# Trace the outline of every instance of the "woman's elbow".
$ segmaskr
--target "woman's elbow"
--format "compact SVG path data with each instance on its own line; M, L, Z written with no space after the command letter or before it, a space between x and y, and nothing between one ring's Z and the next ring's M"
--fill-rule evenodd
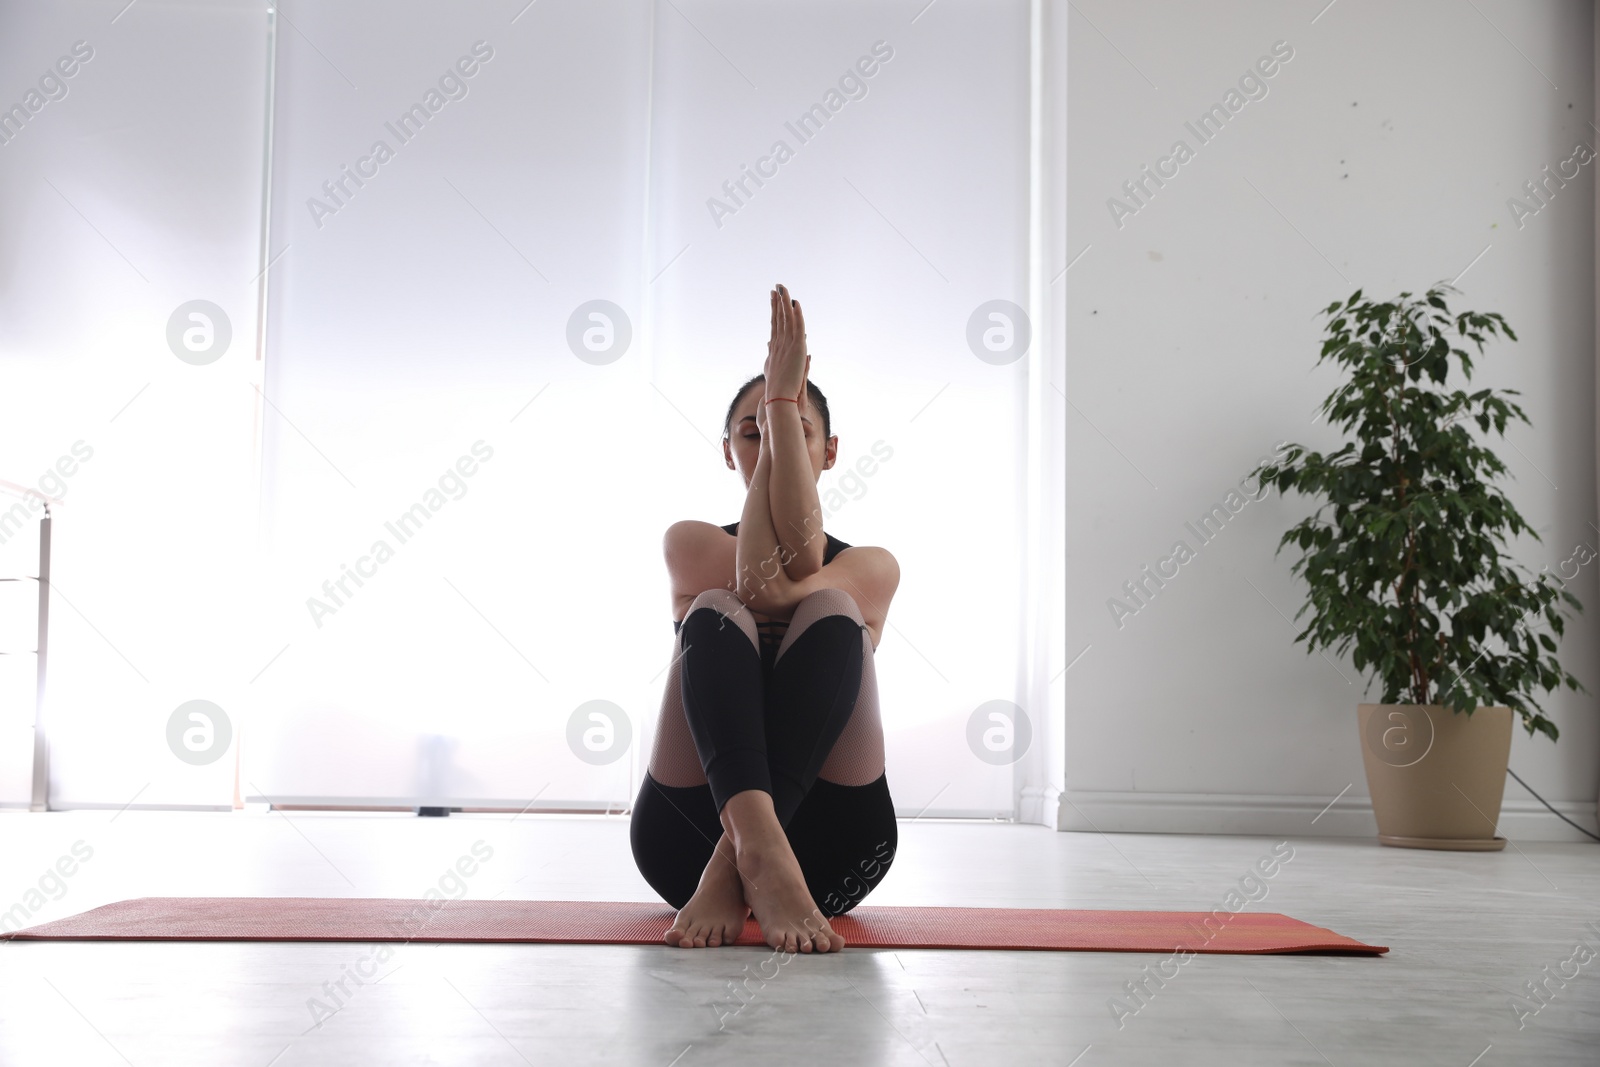
M740 599L751 610L770 617L787 617L786 613L794 583L790 581L781 573L771 579L752 576L741 586Z
M790 581L799 582L819 572L823 566L821 558L798 557L784 567L784 572Z

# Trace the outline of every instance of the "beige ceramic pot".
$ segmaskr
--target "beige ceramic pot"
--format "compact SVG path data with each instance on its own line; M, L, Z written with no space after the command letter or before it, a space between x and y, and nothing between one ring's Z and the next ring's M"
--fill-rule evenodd
M1393 846L1431 849L1488 851L1504 849L1506 838L1495 836L1505 784L1513 726L1513 711L1508 707L1479 707L1469 715L1441 706L1359 704L1358 715L1364 765L1381 844Z

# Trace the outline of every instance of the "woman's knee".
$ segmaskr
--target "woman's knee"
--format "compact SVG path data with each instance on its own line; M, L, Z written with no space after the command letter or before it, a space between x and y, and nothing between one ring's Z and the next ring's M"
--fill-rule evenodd
M746 634L753 645L759 646L759 636L754 619L747 607L733 592L725 588L713 588L699 593L691 603L684 617L684 623L700 609L711 609L719 618L718 629L729 620Z
M843 590L823 588L806 595L795 609L776 656L780 661L786 658L790 649L805 635L827 633L829 645L853 657L853 646L861 644L863 658L871 648L870 637L856 600ZM847 624L830 620L848 620ZM819 637L814 636L809 639L814 643Z
M802 611L818 617L829 615L843 615L851 618L859 625L865 625L864 618L858 604L852 595L840 588L826 587L814 591L803 598L797 606L795 613L797 618Z
M693 611L703 607L708 607L731 615L739 613L745 606L735 593L725 588L712 588L703 591L697 595L691 603L688 610Z

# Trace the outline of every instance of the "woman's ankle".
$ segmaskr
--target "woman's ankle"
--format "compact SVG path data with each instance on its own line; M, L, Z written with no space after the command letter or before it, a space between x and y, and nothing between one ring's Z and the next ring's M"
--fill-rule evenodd
M742 791L729 798L722 810L721 820L727 835L737 852L766 843L776 834L781 837L784 832L777 818L771 795L763 790L751 789Z

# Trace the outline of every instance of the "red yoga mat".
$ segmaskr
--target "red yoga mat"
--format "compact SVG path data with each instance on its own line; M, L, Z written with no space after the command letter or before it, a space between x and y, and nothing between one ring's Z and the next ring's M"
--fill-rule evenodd
M662 904L618 902L269 897L149 897L117 902L7 935L20 940L128 940L534 942L661 945L676 913ZM1389 951L1277 913L1181 912L862 906L829 922L851 947L1154 952L1188 951L1227 954L1318 953L1378 955ZM735 944L766 947L753 918Z

